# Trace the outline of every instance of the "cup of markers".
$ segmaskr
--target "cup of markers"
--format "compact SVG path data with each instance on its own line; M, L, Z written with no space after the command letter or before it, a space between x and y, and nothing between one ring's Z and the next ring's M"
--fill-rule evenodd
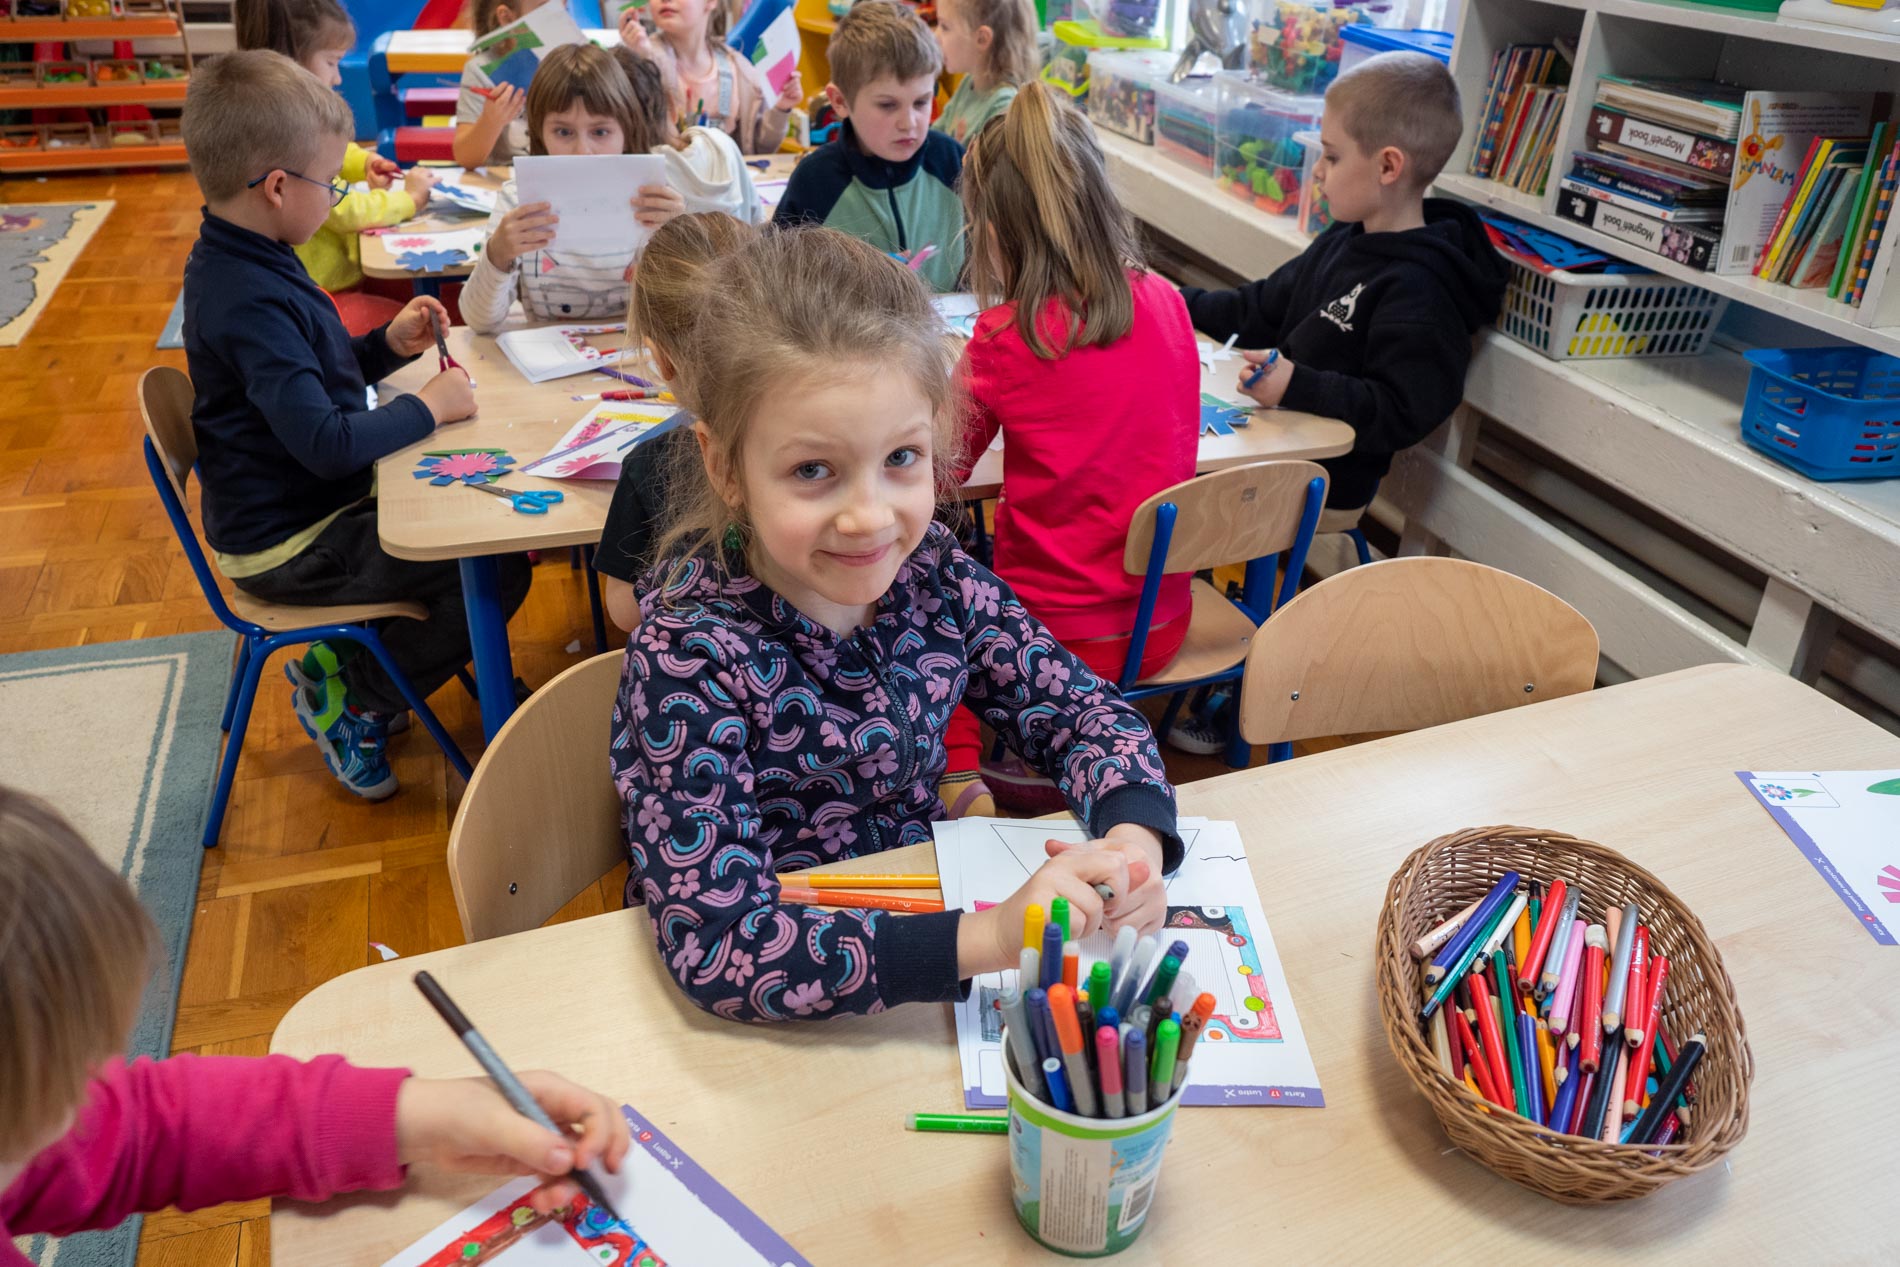
M1119 931L1109 958L1093 965L1083 980L1078 947L1069 937L1069 917L1060 898L1044 924L1040 908L1030 908L1020 969L1001 997L1013 1202L1019 1221L1046 1248L1081 1257L1115 1254L1135 1241L1150 1210L1192 1052L1216 1004L1212 994L1192 995L1192 980L1182 969L1188 946L1177 940L1163 951L1154 937L1136 938L1133 928Z

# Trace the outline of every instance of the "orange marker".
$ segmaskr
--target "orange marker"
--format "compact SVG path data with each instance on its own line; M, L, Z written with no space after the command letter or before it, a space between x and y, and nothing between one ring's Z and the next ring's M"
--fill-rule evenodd
M1567 890L1565 882L1559 879L1554 881L1544 897L1540 918L1531 940L1528 956L1520 958L1517 967L1519 989L1529 991L1536 984L1561 914Z
M1075 943L1068 943L1065 947L1062 964L1062 981L1072 992L1078 988L1079 976L1079 949Z
M925 913L940 912L945 909L942 899L894 896L845 890L828 890L823 892L806 888L781 887L779 898L782 904L791 904L885 910L906 913Z
M940 876L933 874L851 873L817 874L801 871L779 873L780 882L811 889L891 888L896 889L937 889L940 885Z
M1526 961L1531 943L1531 926L1528 903L1520 910L1512 931L1513 962L1521 965Z

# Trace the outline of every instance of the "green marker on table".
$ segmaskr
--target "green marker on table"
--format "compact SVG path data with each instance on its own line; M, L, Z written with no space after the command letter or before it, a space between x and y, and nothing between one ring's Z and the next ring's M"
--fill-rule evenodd
M912 1113L907 1116L906 1127L910 1130L920 1132L951 1133L1008 1134L1009 1122L1006 1116L962 1114Z

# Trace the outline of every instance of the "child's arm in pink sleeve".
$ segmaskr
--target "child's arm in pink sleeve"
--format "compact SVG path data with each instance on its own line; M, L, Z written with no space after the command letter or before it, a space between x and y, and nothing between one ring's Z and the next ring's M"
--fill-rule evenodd
M188 1210L226 1202L281 1196L318 1201L350 1190L399 1188L406 1174L397 1159L396 1101L407 1070L354 1068L335 1055L303 1063L284 1056L249 1058L182 1056L161 1061L141 1060L95 1078L71 1131L37 1157L0 1198L0 1222L13 1234L44 1231L58 1235L115 1225L134 1214L176 1206Z

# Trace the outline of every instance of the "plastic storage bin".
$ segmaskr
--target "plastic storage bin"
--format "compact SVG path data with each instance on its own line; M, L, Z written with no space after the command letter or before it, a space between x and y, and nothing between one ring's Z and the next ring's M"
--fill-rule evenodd
M1323 93L1340 69L1343 30L1351 26L1373 22L1373 6L1365 4L1333 5L1324 0L1306 4L1298 0L1252 0L1247 66L1272 87L1299 94Z
M1216 121L1218 110L1217 88L1212 78L1187 80L1174 85L1164 77L1154 82L1155 118L1154 144L1157 151L1212 178L1216 170Z
M1296 214L1301 194L1306 154L1295 135L1317 127L1323 110L1323 97L1294 95L1268 87L1236 72L1216 75L1218 102L1216 176L1224 189L1268 214Z
M1161 37L1163 45L1172 28L1172 5L1169 0L1089 0L1085 10L1093 16L1097 28L1108 37L1143 39ZM1084 7L1078 3L1074 8L1080 14Z
M1065 93L1080 107L1084 102L1089 89L1090 53L1100 50L1160 50L1166 48L1166 41L1160 37L1138 38L1115 37L1105 34L1095 21L1058 21L1052 29L1054 41L1040 75L1043 81Z
M1900 358L1855 346L1803 349L1757 349L1744 354L1753 366L1740 421L1746 442L1815 480L1863 479L1900 476Z
M1510 276L1497 326L1504 334L1556 361L1694 355L1703 352L1729 301L1699 287L1654 273L1594 275L1556 270L1543 274L1507 256Z
M1316 131L1301 131L1295 138L1302 148L1303 154L1298 220L1298 228L1308 236L1316 236L1334 223L1325 198L1313 185L1313 174L1321 152L1320 134Z
M1424 29L1392 30L1368 24L1346 26L1341 31L1342 44L1338 62L1338 73L1343 74L1365 59L1380 53L1395 51L1412 51L1425 53L1449 65L1455 37L1449 32Z
M1086 111L1097 125L1144 144L1154 144L1156 101L1154 85L1157 80L1166 80L1178 58L1172 53L1156 50L1127 51L1095 50L1089 54L1089 91Z

